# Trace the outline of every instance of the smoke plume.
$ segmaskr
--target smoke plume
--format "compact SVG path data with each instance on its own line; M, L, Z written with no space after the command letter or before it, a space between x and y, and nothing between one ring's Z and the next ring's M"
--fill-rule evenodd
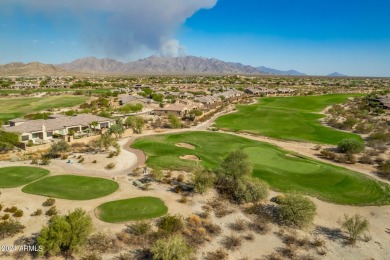
M42 15L49 19L52 23L58 23L59 16L63 17L65 13L67 18L77 22L78 28L75 29L82 32L82 39L89 47L100 50L107 55L116 57L125 56L139 51L143 49L151 50L159 53L162 55L177 56L183 53L184 49L175 38L175 34L180 26L190 17L196 12L201 9L211 8L216 4L217 0L2 0L0 4L0 9L7 10L17 10L9 7L16 6L23 9L33 16Z

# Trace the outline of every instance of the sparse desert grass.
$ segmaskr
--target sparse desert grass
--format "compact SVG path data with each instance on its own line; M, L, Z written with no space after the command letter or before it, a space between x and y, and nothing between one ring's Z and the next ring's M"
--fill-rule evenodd
M390 186L359 173L304 157L290 157L288 152L271 145L227 134L203 132L190 132L146 137L136 140L132 147L144 150L148 157L147 163L149 167L176 170L191 170L197 163L186 160L182 160L178 157L184 154L188 154L188 149L175 146L176 143L185 142L194 144L197 148L190 151L201 159L201 163L205 168L212 169L216 168L228 153L240 148L248 154L254 168L253 175L269 183L272 189L283 192L295 190L320 199L340 204L361 205L381 205L390 203Z
M86 200L93 199L105 196L110 194L117 190L119 186L116 182L107 179L101 178L89 177L70 175L59 175L45 178L38 181L30 184L26 186L22 189L23 192L33 194L52 197L64 199L75 200Z
M244 131L276 138L299 141L308 141L320 143L336 144L343 139L348 138L353 138L361 140L361 138L357 135L340 131L321 125L319 120L325 116L318 113L328 106L339 103L344 103L349 97L357 95L324 95L320 96L307 96L285 97L272 97L260 99L258 104L250 105L237 105L238 112L220 117L216 120L216 124L219 128L234 131Z
M114 201L105 203L101 205L97 208L97 217L103 221L111 223L116 223L128 221L133 220L139 220L155 218L163 215L167 213L168 209L162 200L158 198L150 197L139 197L129 199Z
M42 168L37 167L17 166L12 167L8 167L0 168L0 188L12 188L24 185L39 179L51 173L47 170Z

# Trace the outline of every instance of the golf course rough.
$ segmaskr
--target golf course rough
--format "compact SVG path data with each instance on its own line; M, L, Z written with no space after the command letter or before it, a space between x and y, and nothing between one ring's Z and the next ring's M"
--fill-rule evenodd
M21 190L26 193L70 200L87 200L94 199L106 196L116 191L119 187L118 183L108 179L92 177L88 177L72 175L59 175L45 178L26 186Z
M340 204L357 205L383 205L390 204L390 186L367 176L363 174L301 156L297 157L289 152L269 144L229 134L206 132L188 132L184 133L172 134L144 137L136 140L132 147L144 150L148 157L147 165L154 168L191 171L197 163L209 169L215 169L229 153L237 149L241 149L248 154L253 165L253 176L268 182L273 190L284 192L293 191L299 191L322 200ZM179 159L184 154L192 154L200 158L201 162L196 162ZM195 151L175 146L179 142L189 143L195 146Z
M13 188L25 185L46 176L50 173L48 170L41 168L37 167L19 166L8 167L0 168L0 188Z
M99 219L105 222L112 223L117 223L129 221L150 219L162 216L168 212L168 208L161 199L153 197L139 197L127 199L114 201L105 203L97 207L96 212Z
M345 95L338 95L305 96L283 97L271 97L259 99L259 103L252 105L237 105L237 112L219 117L216 121L216 125L220 128L225 130L237 132L248 132L252 133L280 139L299 141L306 141L318 143L332 144L334 145L346 138L354 138L362 141L360 136L355 134L344 132L322 125L320 121L324 116L321 112L327 107L334 104L344 103L350 98L358 95L353 94Z

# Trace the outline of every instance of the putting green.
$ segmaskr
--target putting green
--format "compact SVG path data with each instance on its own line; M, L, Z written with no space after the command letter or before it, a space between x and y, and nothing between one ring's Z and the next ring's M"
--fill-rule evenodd
M141 220L155 218L163 215L167 213L168 209L162 200L158 198L152 197L139 197L135 198L121 200L108 202L101 205L97 208L97 216L101 221L112 223L116 223L134 220Z
M48 177L43 179L25 186L22 190L26 193L71 200L88 200L106 196L116 191L119 187L118 183L107 179L101 178L89 177L70 175L61 175L57 176Z
M319 113L330 105L346 102L348 98L356 95L324 95L320 96L275 97L263 98L259 99L259 103L254 105L237 105L238 112L219 117L216 121L216 125L222 129L238 132L238 131L254 133L280 139L300 141L307 141L319 143L336 144L343 139L348 138L354 138L361 140L360 136L350 133L339 131L329 127L323 126L319 120L325 116Z
M191 171L195 165L199 163L210 169L216 168L229 152L242 148L249 156L253 164L253 175L264 180L269 183L272 189L283 192L296 190L323 200L341 204L360 205L379 205L390 204L390 186L386 184L373 179L363 174L301 156L297 157L292 153L278 148L272 145L228 134L205 132L188 132L176 134L162 135L146 137L136 140L132 147L144 150L148 157L147 164L153 168L185 170ZM200 158L200 162L195 162L179 159L180 155L192 154ZM190 150L174 145L181 142L188 143L195 146L195 150Z
M12 188L24 185L39 179L51 173L47 170L42 168L37 167L17 166L14 167L8 167L0 168L0 188Z

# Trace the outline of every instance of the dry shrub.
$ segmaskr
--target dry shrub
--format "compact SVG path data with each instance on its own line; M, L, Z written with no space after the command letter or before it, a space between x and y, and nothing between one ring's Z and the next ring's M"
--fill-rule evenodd
M317 247L317 251L316 249L318 255L323 256L324 256L328 253L327 252L326 248L322 247L318 248Z
M254 233L249 233L245 235L244 238L245 240L249 241L253 241L255 238L253 234Z
M208 221L203 221L203 227L207 230L208 236L209 234L212 238L213 237L217 236L221 234L222 230L220 226L216 224L214 224Z
M228 206L228 202L224 201L221 201L220 198L216 198L212 201L209 201L208 204L214 211L216 217L221 218L226 216L235 212L236 211L232 209Z
M31 214L31 216L38 216L42 215L43 212L42 209L37 209L36 211Z
M103 260L103 258L99 255L96 253L88 253L88 254L80 258L80 260Z
M297 249L295 245L289 245L285 247L280 249L280 254L289 259L293 259L295 258Z
M238 249L242 244L242 237L232 234L229 236L225 236L222 241L222 243L227 250L233 251Z
M222 249L218 249L218 250L210 252L208 252L205 258L205 260L225 260L229 259L229 255L226 251Z
M187 196L182 196L179 200L180 203L185 204L189 201L188 200Z
M232 223L229 225L230 229L231 229L238 232L246 231L248 227L247 223L242 219L238 219L233 223Z
M312 246L315 247L321 247L325 246L325 240L317 236L316 235L311 243Z
M101 253L111 252L114 253L119 251L119 246L116 238L110 234L104 232L100 232L91 236L88 240L87 245L87 249L89 252L94 251Z
M255 221L248 225L250 229L258 234L264 235L270 232L271 231L271 227L270 227L269 223L265 222L261 222Z
M272 252L274 253L271 253L271 255L269 255L268 259L271 260L284 260L284 258L277 253L276 252Z
M309 238L305 236L306 237L298 238L296 244L299 247L305 247L309 245L310 245L310 241Z
M184 181L184 175L183 174L179 174L177 178L176 177L177 182L181 183L182 182Z
M120 254L120 255L113 258L113 260L133 260L135 259L133 255L129 253L122 253L124 254Z
M202 225L202 221L200 217L198 215L194 215L194 214L190 216L187 221L189 225L194 227L198 227Z

